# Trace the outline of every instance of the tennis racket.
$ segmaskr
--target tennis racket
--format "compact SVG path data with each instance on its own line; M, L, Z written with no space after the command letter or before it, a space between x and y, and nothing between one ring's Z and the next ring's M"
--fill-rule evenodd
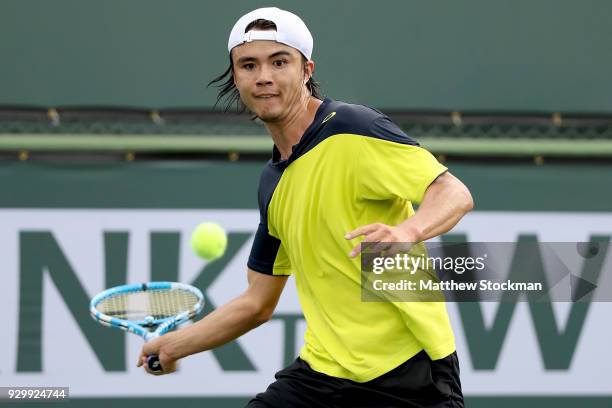
M204 305L204 299L201 291L193 286L171 282L150 282L148 283L124 285L108 289L95 296L90 303L90 313L94 319L103 325L116 328L139 335L147 342L164 334L196 316L202 309ZM147 359L147 365L151 371L158 372L162 370L158 355L149 355Z

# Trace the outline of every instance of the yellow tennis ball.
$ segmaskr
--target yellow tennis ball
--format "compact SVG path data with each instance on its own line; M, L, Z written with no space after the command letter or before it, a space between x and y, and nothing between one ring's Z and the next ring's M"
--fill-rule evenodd
M224 229L218 224L210 222L202 222L194 230L191 237L191 246L194 252L203 259L212 260L219 258L224 254L227 244L227 236Z

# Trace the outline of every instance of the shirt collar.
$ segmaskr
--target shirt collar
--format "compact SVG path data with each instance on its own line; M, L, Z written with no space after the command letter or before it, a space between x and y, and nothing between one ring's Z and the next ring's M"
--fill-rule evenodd
M301 153L306 150L307 146L309 145L321 124L322 118L324 118L328 107L333 100L329 98L325 98L317 110L313 120L300 139L298 143L292 146L292 152L289 158L285 160L281 160L280 152L275 144L273 147L272 154L272 166L285 168L292 162L301 156Z

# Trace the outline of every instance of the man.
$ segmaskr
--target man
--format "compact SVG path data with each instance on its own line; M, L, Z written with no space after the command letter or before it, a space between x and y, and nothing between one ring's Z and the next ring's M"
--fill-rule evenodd
M307 325L304 347L295 363L276 374L277 380L249 403L248 407L396 407L463 407L454 337L443 302L361 302L360 242L418 243L450 230L473 205L469 190L437 161L380 112L367 107L319 98L317 85L312 78L315 63L310 59L314 40L300 17L276 8L263 8L244 15L235 25L229 38L230 68L216 82L228 76L219 94L242 105L264 123L274 142L273 156L262 173L259 189L260 222L248 262L248 290L190 327L161 337L145 345L138 364L143 365L147 355L158 353L164 374L175 371L177 359L225 344L270 319L289 275L293 274ZM415 214L412 203L421 204Z

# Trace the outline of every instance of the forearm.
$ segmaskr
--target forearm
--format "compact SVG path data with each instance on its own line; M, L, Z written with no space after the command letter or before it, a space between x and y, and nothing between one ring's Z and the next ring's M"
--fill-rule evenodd
M423 241L435 237L451 230L459 221L463 216L473 208L473 201L469 190L457 179L449 173L445 173L441 178L431 185L428 189L415 215L398 225L415 237L415 242Z
M189 355L212 349L231 341L265 322L269 317L260 310L248 296L242 295L212 312L204 318L193 325L165 335L163 350L175 359L183 358Z

